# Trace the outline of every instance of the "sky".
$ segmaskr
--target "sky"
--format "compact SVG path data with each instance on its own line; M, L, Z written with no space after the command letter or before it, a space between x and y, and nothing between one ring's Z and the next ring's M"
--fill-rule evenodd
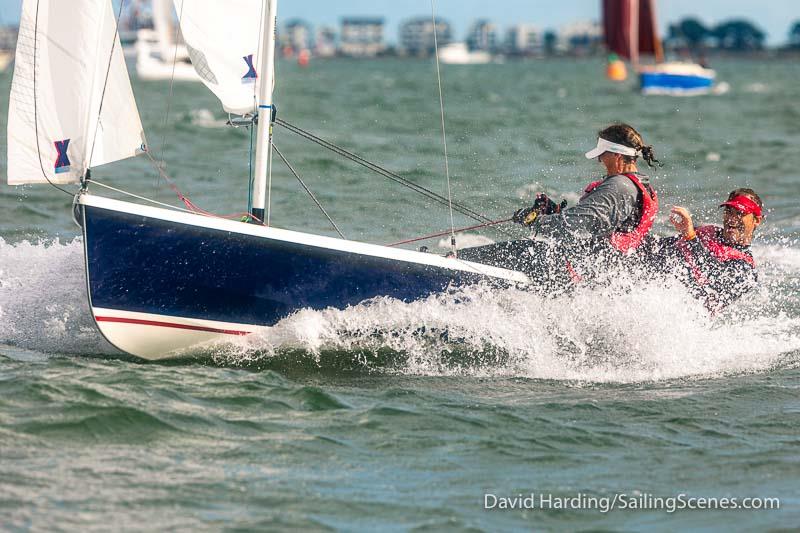
M580 20L599 20L601 0L434 0L437 17L447 19L454 27L456 38L463 39L472 21L484 17L496 23L502 30L516 23L532 23L544 29L556 29L570 22ZM662 33L668 24L688 16L695 16L708 26L733 18L747 18L767 33L767 44L772 45L784 44L792 23L800 19L800 0L658 0L657 14ZM280 0L278 7L279 22L297 17L304 19L316 26L322 24L338 27L342 16L363 15L384 17L386 24L386 34L389 41L396 41L398 25L405 19L416 16L431 16L431 0ZM18 22L21 0L0 0L0 21L6 24Z

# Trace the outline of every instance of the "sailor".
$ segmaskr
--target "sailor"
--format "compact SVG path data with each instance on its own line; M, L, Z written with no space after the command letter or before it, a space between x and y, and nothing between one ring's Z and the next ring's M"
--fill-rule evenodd
M605 167L606 176L589 184L575 207L563 208L564 204L557 204L543 194L539 194L533 206L517 210L512 220L532 228L536 240L549 242L552 248L560 249L565 257L564 267L574 282L599 269L607 269L609 260L614 262L633 255L642 244L651 228L658 209L658 198L647 176L638 171L637 161L640 156L651 167L662 164L655 158L653 147L645 143L640 133L628 124L616 123L600 131L596 147L585 154L588 159L596 158Z
M669 220L680 234L676 236L659 241L653 265L676 276L687 285L695 296L703 301L712 314L717 312L754 288L757 283L757 274L750 246L755 230L763 220L763 204L758 194L750 188L738 188L730 192L726 201L719 206L723 209L722 226L708 225L695 227L690 213L685 207L673 206Z

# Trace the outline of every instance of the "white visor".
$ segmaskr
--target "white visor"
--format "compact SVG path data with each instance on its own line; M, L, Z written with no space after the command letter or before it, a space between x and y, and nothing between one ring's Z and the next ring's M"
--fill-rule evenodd
M629 156L639 156L639 151L634 148L611 142L598 136L598 139L596 147L585 154L587 159L594 159L606 152L611 152Z

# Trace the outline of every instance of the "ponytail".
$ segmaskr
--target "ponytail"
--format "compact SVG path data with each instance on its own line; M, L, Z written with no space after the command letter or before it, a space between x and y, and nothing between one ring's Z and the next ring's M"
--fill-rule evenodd
M652 145L645 145L641 134L630 125L623 123L616 123L600 131L598 136L606 140L636 149L640 154L649 167L664 166L657 158L656 160L654 149ZM638 156L624 156L625 160L631 162L635 162Z
M656 159L654 149L652 145L641 145L638 149L642 156L645 162L652 168L657 166L659 167L663 167L663 163Z

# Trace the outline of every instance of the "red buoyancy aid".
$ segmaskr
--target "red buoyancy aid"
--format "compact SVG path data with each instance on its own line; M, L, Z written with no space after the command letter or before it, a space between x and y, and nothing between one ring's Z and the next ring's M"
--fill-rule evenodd
M722 262L737 260L744 260L751 268L755 268L755 263L753 258L750 254L725 243L719 238L719 227L711 225L707 225L694 229L697 237L706 249L710 252L713 257ZM700 269L690 248L685 240L681 239L677 241L677 245L689 267L696 282L701 285L707 284L708 280Z
M645 236L651 228L658 210L658 199L655 190L650 187L643 184L635 173L622 174L632 181L642 195L642 207L640 220L636 227L630 231L626 232L615 232L610 235L609 239L611 246L624 254L630 253L640 246ZM585 190L587 194L591 192L605 180L600 180L590 183Z

